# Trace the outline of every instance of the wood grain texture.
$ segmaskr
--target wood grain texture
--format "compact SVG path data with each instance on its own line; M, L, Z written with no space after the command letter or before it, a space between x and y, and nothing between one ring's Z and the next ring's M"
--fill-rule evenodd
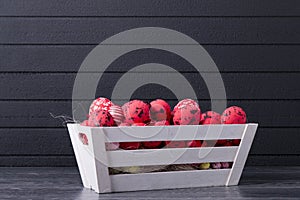
M105 134L105 141L110 142L139 142L142 138L144 142L145 141L174 141L207 140L213 140L242 139L244 131L246 126L256 126L256 124L250 123L249 124L243 125L238 124L236 125L225 125L195 126L157 126L135 127L129 127L123 126L116 128L99 128L95 130L92 130L94 135L101 135ZM86 132L86 126L83 127L78 124L68 124L69 129L76 133L77 132ZM148 153L148 150L141 150L142 154L144 151ZM139 151L135 150L134 152L137 152L139 155ZM131 132L129 134L123 134ZM116 154L122 154L121 152ZM164 150L161 152L164 153ZM223 150L226 151L226 149Z
M300 78L300 73L223 73L221 75L225 86L227 98L232 99L244 100L253 99L300 99L300 88L297 86ZM0 85L7 85L0 90L0 100L15 99L50 99L71 100L74 82L76 77L76 73L0 73ZM145 98L152 99L157 98L174 99L175 95L168 89L155 84L149 84L141 87L134 93L134 98ZM110 97L117 81L122 77L124 73L104 73L98 85L96 96L103 96ZM194 89L196 94L199 99L210 99L209 93L205 83L200 74L196 73L181 73L191 84ZM164 78L173 77L170 73L151 72L146 74L134 73L132 81L140 80L140 77L153 76ZM99 77L99 75L94 73L86 73L81 76L87 80ZM213 73L202 73L202 75L213 79L217 75ZM213 86L217 90L221 90L221 87ZM183 91L186 86L182 85ZM90 86L86 85L87 89Z
M176 199L196 199L200 197L205 200L212 199L237 200L244 199L264 199L268 200L279 199L287 200L300 198L299 167L247 167L244 172L239 186L231 187L216 187L194 188L170 190L147 191L105 194L99 195L90 190L84 189L83 190L77 168L0 168L1 180L0 199L40 199L41 196L47 199L84 199L89 200L100 199L121 199L125 200L130 199L163 199L167 200Z
M193 171L171 172L166 172L162 173L158 172L151 173L137 174L128 174L113 176L111 176L112 186L113 191L119 192L120 191L141 191L146 190L150 191L162 189L168 189L185 188L200 187L223 186L229 173L229 169L222 169L217 171L211 170Z
M7 128L0 128L0 156L65 156L69 156L73 155L73 151L68 132L66 128L28 128L24 129L20 128L15 128L11 129ZM250 153L250 155L293 155L295 156L300 154L300 148L298 144L300 137L299 132L297 128L259 128L254 139Z
M118 18L32 18L0 18L0 44L96 44L113 35L126 30L139 27L162 27L176 30L188 35L201 44L295 44L300 44L300 39L299 37L300 29L299 25L300 17L290 18L191 18L123 18ZM149 35L154 34L149 31Z
M65 116L72 117L72 113L80 113L84 117L86 112L80 105L72 111L71 102L51 101L20 101L14 102L6 101L0 103L0 127L41 127L39 128L48 127L62 127L65 120L64 118L53 118L50 113L51 113L55 116ZM227 106L236 105L241 106L246 111L249 122L259 122L259 125L263 127L299 127L299 115L295 111L300 109L300 101L273 101L271 104L270 101L261 101L229 101ZM203 112L204 112L210 109L210 102L204 101L200 102ZM170 105L175 105L176 101L172 101Z
M191 0L185 1L175 0L157 0L153 1L149 0L145 0L142 2L138 0L129 0L125 3L120 0L113 0L107 1L103 0L99 1L79 0L68 0L64 1L56 0L49 1L31 0L24 1L12 0L2 0L0 6L0 16L80 16L84 17L89 16L157 16L299 16L299 1L295 0L279 1L281 0L268 0L262 1L258 0L250 1L249 0L241 2L232 0L228 1L216 0L207 1L203 0Z
M154 166L165 165L170 163L175 164L199 163L214 162L230 162L234 161L234 158L237 151L238 147L226 147L212 148L206 147L208 148L203 149L200 154L198 149L185 149L183 148L179 149L173 148L175 149L168 149L166 148L157 150L157 154L153 153L153 149L147 150L136 150L129 153L125 151L111 151L106 154L110 160L109 167L119 167L142 166Z
M300 45L203 45L217 65L220 72L300 72ZM96 45L12 45L0 45L0 72L77 72L84 59ZM139 50L128 53L113 62L106 71L109 72L124 72L133 67L145 63L161 63L172 67L181 72L186 72L193 71L193 67L183 59L176 55L162 50L146 49L148 50Z

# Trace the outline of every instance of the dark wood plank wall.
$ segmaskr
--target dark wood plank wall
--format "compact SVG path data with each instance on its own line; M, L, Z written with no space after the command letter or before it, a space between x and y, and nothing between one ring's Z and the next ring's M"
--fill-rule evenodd
M159 26L178 30L192 37L205 47L216 63L223 77L228 97L228 105L240 105L247 111L250 122L259 122L260 126L248 160L248 165L300 165L300 128L299 124L300 96L300 1L296 0L247 0L243 1L203 0L184 1L176 0L129 0L125 2L120 0L100 1L54 0L50 1L32 0L0 0L0 166L76 166L67 130L60 121L51 117L50 114L72 116L71 99L73 83L78 69L85 56L101 41L114 34L131 28L149 26ZM130 68L143 63L154 62L166 64L181 72L192 84L201 103L202 110L208 110L210 106L208 91L202 79L186 61L170 53L158 50L139 50L125 55L113 62L99 83L97 95L109 97L116 81ZM151 99L164 96L173 106L176 101L174 94L166 88L154 84L141 87L134 93L133 98ZM162 90L161 94L156 93L157 89ZM94 76L91 71L87 76Z

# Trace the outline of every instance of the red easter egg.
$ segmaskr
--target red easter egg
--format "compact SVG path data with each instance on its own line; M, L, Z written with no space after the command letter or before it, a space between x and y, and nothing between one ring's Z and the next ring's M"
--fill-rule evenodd
M221 124L221 115L218 113L213 111L210 111L206 112L201 115L201 119L200 124L204 124L202 125L209 124Z
M151 119L155 121L160 121L165 120L169 121L171 117L171 109L169 104L165 101L161 99L156 99L150 103L151 106L150 111Z
M239 146L240 144L240 139L233 139L232 141L232 145L235 146Z
M200 109L199 105L198 104L195 100L189 99L185 99L180 101L179 101L175 107L174 106L173 112L176 112L179 108L186 107L184 106L188 105L192 107L198 107Z
M104 97L100 97L96 99L95 99L90 106L89 111L89 115L95 114L96 113L100 111L100 110L104 110L108 111L109 107L113 105L114 105L110 100Z
M88 122L90 126L100 127L113 126L115 125L113 118L107 110L101 110L96 113L91 114L89 117L89 122Z
M174 113L173 120L174 125L198 125L200 120L201 112L198 106L184 105L176 110Z
M119 148L126 150L135 150L139 148L140 147L140 143L138 142L123 142L119 144Z
M117 126L131 126L129 123L123 122L122 123Z
M89 121L88 120L84 120L80 125L85 126L89 126Z
M150 104L144 102L140 100L132 100L132 101L125 103L122 107L123 113L125 118L125 122L132 124L135 123L143 123L148 124L146 123L150 122Z
M227 108L223 113L221 117L221 123L224 124L245 124L247 120L245 111L241 108L236 106L232 106L232 107Z
M144 123L133 123L132 126L146 126L146 124Z
M156 121L155 123L154 121L154 126L166 126L170 125L169 121Z
M201 147L202 143L201 145L201 141L197 140L195 140L187 142L187 146L190 147Z
M152 148L158 148L161 144L163 142L159 141L151 141L147 142L142 142L142 145L143 147L151 149Z
M187 146L185 141L165 141L166 147L169 148L183 148Z

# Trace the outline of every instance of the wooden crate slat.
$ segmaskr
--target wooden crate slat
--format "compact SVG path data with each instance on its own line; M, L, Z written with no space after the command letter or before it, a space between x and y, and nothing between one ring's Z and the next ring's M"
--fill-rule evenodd
M107 156L109 160L109 166L112 167L142 166L160 165L177 164L195 163L216 162L230 162L234 160L238 147L206 147L202 148L172 148L141 150L130 150L108 151Z
M186 126L158 126L136 127L113 127L108 129L106 128L92 128L94 133L95 134L99 134L104 132L106 136L106 142L113 142L148 141L163 141L174 140L172 141L181 140L204 140L227 139L241 139L245 125L212 125L194 126L188 125Z
M218 170L186 171L162 172L154 173L134 174L112 175L111 176L112 189L114 192L125 191L149 190L158 189L186 188L190 187L213 186L219 186L224 185L228 176L230 169L222 169Z

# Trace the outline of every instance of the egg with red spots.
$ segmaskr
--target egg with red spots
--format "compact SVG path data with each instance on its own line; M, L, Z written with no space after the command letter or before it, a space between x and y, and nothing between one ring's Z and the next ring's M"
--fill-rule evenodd
M189 99L184 99L180 101L179 101L175 107L174 106L173 112L175 112L179 109L187 105L189 106L196 107L200 109L199 105L198 104L195 100Z
M139 142L121 142L123 143L119 143L119 147L120 149L129 150L134 150L138 149L141 145L141 143Z
M104 110L108 111L111 106L114 105L110 100L104 97L100 97L96 99L95 99L90 106L89 111L89 115L91 115L98 112L102 110Z
M173 114L173 121L174 125L198 125L200 120L201 115L201 111L199 106L194 100L188 99L186 99L181 101L174 107Z
M232 107L227 108L223 113L221 117L221 123L224 124L245 124L247 120L245 111L241 108L236 106L232 106Z
M152 148L156 148L160 147L160 146L162 142L160 141L150 141L148 142L142 142L142 146L145 148L152 149Z
M122 123L117 126L131 126L131 124L124 122L122 122Z
M113 118L107 110L101 110L96 113L92 113L89 117L88 122L89 126L100 127L108 127L116 125L113 119Z
M188 141L187 144L188 147L193 147L191 148L197 147L201 147L202 144L201 141L197 140L192 140L194 141Z
M166 147L169 148L183 148L187 146L185 141L165 141Z
M158 121L151 123L153 126L166 126L170 125L169 121L163 120L162 121Z
M131 124L136 123L144 123L146 124L150 122L150 104L144 102L140 100L132 100L132 101L125 103L122 107L123 113L125 118L124 122Z
M207 124L221 124L221 115L218 113L213 111L209 111L207 112L206 112L201 115L201 119L200 124L204 125Z
M151 120L158 121L165 120L169 121L171 117L171 109L169 104L165 101L161 99L156 99L150 103L151 107L150 110Z
M174 112L173 121L174 125L197 125L199 124L200 116L201 112L199 108L193 106L187 105L183 107L176 110L178 111Z

